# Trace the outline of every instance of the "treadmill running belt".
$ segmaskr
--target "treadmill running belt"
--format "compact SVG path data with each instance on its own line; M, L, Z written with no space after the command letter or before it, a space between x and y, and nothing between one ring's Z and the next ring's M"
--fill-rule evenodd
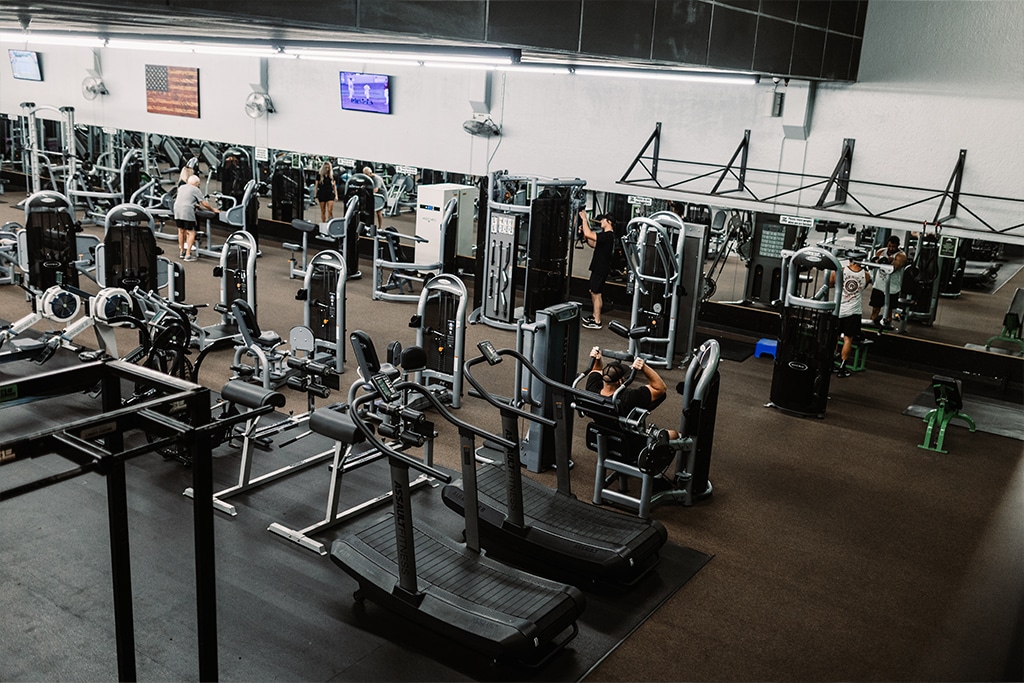
M635 535L653 540L660 535L659 547L667 538L667 534L652 533L652 525L664 533L664 529L659 522L649 523L634 516L607 510L565 495L560 495L554 490L527 477L523 477L524 514L531 523L562 531L568 534L585 536L590 540L627 545ZM478 469L478 489L481 500L496 509L505 510L505 475L501 464L487 464Z
M505 474L502 465L486 464L478 468L478 490L481 515L481 540L489 554L543 575L576 584L592 581L620 585L631 585L657 565L660 549L667 540L667 532L662 524L598 507L562 494L527 477L523 477L524 529L516 529L505 522ZM442 498L447 506L461 514L465 505L460 482L443 487Z
M586 602L582 593L573 587L526 574L476 553L448 538L414 526L418 593L412 597L399 589L394 516L389 513L350 535L335 541L331 551L332 561L356 579L367 598L433 631L447 636L466 647L494 658L513 658L524 661L542 658L547 652L561 647L575 636L577 619Z
M554 599L548 587L526 581L521 578L478 563L473 556L454 549L416 527L414 531L417 572L419 580L489 609L495 610L514 617L529 618L546 609L546 605ZM387 516L369 528L354 534L368 547L393 564L398 563L393 517Z

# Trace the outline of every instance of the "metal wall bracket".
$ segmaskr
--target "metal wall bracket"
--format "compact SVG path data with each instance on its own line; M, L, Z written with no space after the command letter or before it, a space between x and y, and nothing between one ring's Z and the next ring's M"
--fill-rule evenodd
M662 123L657 121L654 130L645 143L636 157L619 180L620 183L633 183L644 182L647 180L652 180L660 187L657 177L660 154L660 138ZM631 181L627 179L639 163L649 174L649 178ZM649 159L651 163L650 167L643 163L644 159ZM649 156L645 156L649 149L653 144L653 149Z
M966 149L961 149L952 174L943 194L933 220L934 224L940 224L952 218L956 217L960 199L960 194L962 178L965 165ZM939 217L947 197L950 199L950 213L943 217ZM952 187L952 194L950 191Z
M746 190L745 182L750 135L750 129L745 129L743 138L711 191L711 195L716 195ZM741 156L739 171L737 176L738 186L730 190L718 191L727 174L731 172L733 164L736 162L737 156Z
M844 139L839 161L828 180L819 199L815 204L813 208L822 209L845 204L847 200L855 139L850 138ZM833 186L835 186L835 195L832 201L826 203L826 199Z

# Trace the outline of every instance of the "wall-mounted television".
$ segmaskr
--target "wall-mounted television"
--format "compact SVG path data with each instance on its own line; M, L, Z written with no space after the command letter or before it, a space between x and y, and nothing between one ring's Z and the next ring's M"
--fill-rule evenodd
M341 97L341 105L343 109L387 114L391 114L390 78L388 75L351 72L342 71L340 75Z
M8 49L13 77L20 80L37 81L43 81L40 63L39 53L35 51Z

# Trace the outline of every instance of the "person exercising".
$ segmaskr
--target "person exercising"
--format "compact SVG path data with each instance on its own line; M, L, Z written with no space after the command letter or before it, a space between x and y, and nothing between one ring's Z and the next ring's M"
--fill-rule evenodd
M843 337L843 344L840 355L841 362L836 374L841 378L849 377L852 373L846 365L855 339L861 336L861 319L863 312L863 305L862 294L871 281L869 273L858 262L850 261L843 268L842 284L843 288L838 315L839 319L839 330ZM837 273L833 272L830 276L830 286L834 287Z
M617 412L625 417L635 408L650 410L664 398L667 392L667 387L664 381L656 371L644 362L643 358L637 356L629 367L643 373L646 385L627 388L620 393L616 401ZM599 346L594 346L590 353L593 363L592 368L586 379L585 390L611 398L622 384L627 373L626 367L618 360L604 366L603 357ZM678 431L667 430L670 439L678 438Z
M614 222L609 214L596 217L602 231L598 232L591 228L586 209L582 208L579 213L582 222L581 229L584 239L594 250L590 266L590 272L589 289L592 300L593 314L582 320L582 326L589 329L602 329L601 321L603 302L602 290L611 269L615 243Z
M880 317L886 302L887 291L891 302L894 294L898 299L902 289L903 270L907 262L907 257L905 252L900 249L900 236L892 235L888 240L885 247L878 249L871 260L876 263L892 264L892 272L888 274L880 271L872 288L869 301L871 308L871 319L876 326L888 326L892 311L887 310L885 320Z
M196 261L198 257L192 251L196 236L197 223L195 211L198 204L215 214L216 210L206 201L202 192L199 188L200 180L198 175L192 175L187 179L186 183L178 188L174 203L173 214L178 227L178 238L180 257L187 261Z

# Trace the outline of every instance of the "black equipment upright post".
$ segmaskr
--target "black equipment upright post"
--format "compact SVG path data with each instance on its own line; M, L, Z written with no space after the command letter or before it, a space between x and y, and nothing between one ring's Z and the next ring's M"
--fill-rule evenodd
M347 276L354 279L359 272L359 258L358 249L359 235L365 227L375 226L374 208L375 204L373 182L367 175L360 173L355 173L350 176L345 185L344 200L346 204L346 233L343 237L344 241L343 251L346 261ZM356 210L354 214L348 213L349 202L353 197L357 198Z
M506 473L506 504L507 508L506 521L511 527L518 529L524 529L523 486L521 468L521 460L519 448L510 448L501 450L504 454L504 465ZM501 408L502 436L507 440L514 443L519 443L518 417L513 411L506 408ZM474 486L473 497L477 497L476 485ZM475 466L472 473L476 477Z
M123 459L115 458L107 473L106 480L111 557L111 570L114 594L115 627L119 681L137 681L135 648L130 549L125 463ZM115 375L109 374L103 376L102 389L103 412L113 411L121 407L121 379ZM119 430L115 430L104 436L104 448L112 453L120 453L123 449L123 433Z
M396 553L399 576L399 587L412 597L418 592L412 511L409 481L409 465L391 457L389 462L393 488L392 498L395 521Z
M212 468L212 438L209 430L199 429L191 434L190 453L192 465L193 515L196 593L196 608L199 672L199 681L218 681L216 575L214 532L214 488ZM190 425L209 425L211 421L211 409L208 397L202 396L203 400L192 400L189 406Z
M829 251L816 247L806 247L794 253L783 252L784 294L781 327L775 357L769 406L798 415L824 417L838 336L838 316L842 293L842 268L838 260ZM832 271L837 277L831 300L825 298L828 287L827 279Z

